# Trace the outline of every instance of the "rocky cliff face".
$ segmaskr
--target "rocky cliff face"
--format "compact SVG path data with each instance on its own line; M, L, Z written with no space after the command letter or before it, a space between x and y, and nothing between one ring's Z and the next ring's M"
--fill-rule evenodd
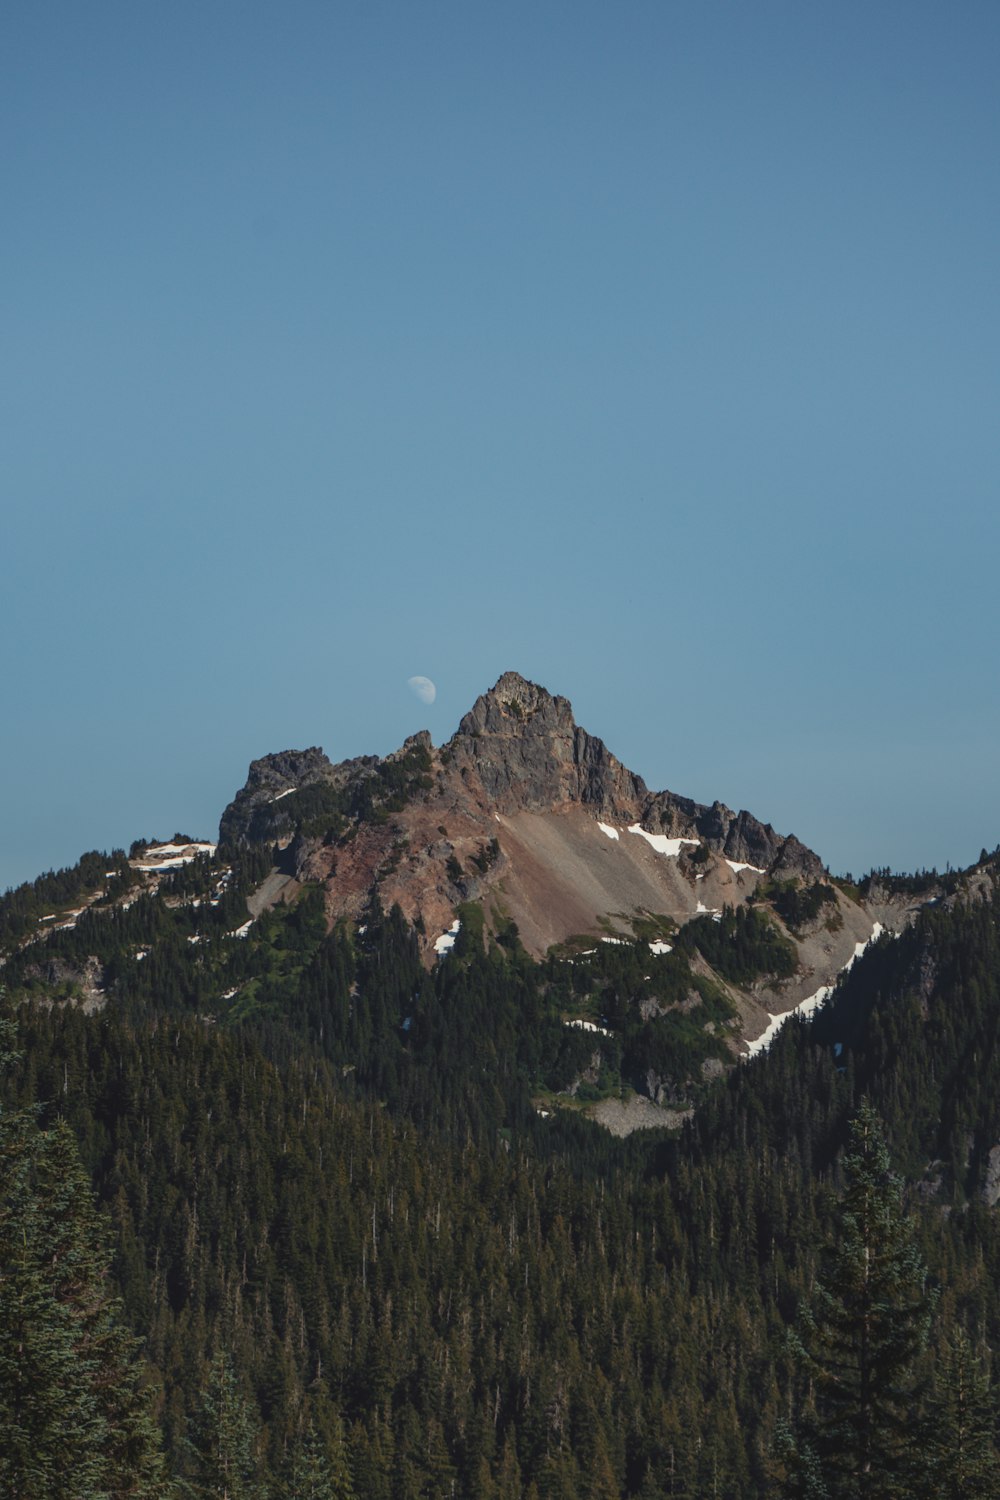
M359 917L376 889L384 906L397 903L423 934L429 960L462 901L478 901L494 929L514 920L528 949L537 954L574 933L599 932L640 912L663 914L675 921L745 900L764 873L813 880L823 875L821 861L794 838L782 836L746 812L735 812L718 802L708 807L668 792L653 793L596 738L575 723L570 702L510 671L474 704L447 745L436 751L426 732L413 737L392 757L364 757L332 765L321 750L287 751L253 762L245 786L223 814L219 835L223 842L279 842L295 879L323 882L330 917Z
M312 788L328 788L335 792L361 782L375 773L380 762L377 756L364 756L333 765L319 746L304 750L287 750L271 754L251 762L246 783L223 813L220 822L220 843L231 845L288 841L298 825L296 806L285 801L290 795Z
M775 873L820 877L822 862L794 837L785 838L747 812L734 812L719 801L708 807L669 792L650 793L641 777L625 768L601 741L575 723L570 702L509 671L466 714L444 754L475 785L497 813L551 810L570 804L588 808L598 815L640 822L647 830L701 841L728 860L764 868L776 866Z
M495 811L506 813L529 810L550 810L569 802L589 806L596 812L623 813L637 808L648 794L643 781L625 768L598 739L575 724L570 702L509 671L466 714L445 752L460 772L472 772Z

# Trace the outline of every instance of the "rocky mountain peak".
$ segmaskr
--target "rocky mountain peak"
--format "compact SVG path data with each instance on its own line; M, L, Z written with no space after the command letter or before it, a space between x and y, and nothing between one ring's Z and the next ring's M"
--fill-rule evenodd
M509 671L502 674L492 689L481 695L460 723L458 734L474 736L486 733L519 735L531 724L534 733L561 731L571 733L575 728L571 704L566 698L551 695L545 688L526 679L516 672Z
M425 752L429 754L433 752L433 745L430 733L426 730L421 730L408 737L399 749L388 754L385 758L386 763L393 763L403 760L417 752Z
M324 886L329 919L360 919L375 891L386 911L396 904L418 929L427 962L435 962L439 936L450 929L459 905L478 902L493 930L514 921L529 952L542 956L553 943L649 912L675 923L745 901L763 877L814 883L825 875L820 860L793 837L784 837L746 812L735 812L718 801L709 807L668 791L654 792L574 719L571 703L515 672L506 672L473 705L450 740L437 752L426 730L410 736L399 750L383 758L368 755L332 765L321 750L284 751L252 763L246 784L222 815L221 842L277 845L289 891L309 882Z
M251 762L248 773L247 786L253 790L278 791L293 785L299 785L308 780L327 774L331 768L331 764L321 747L312 747L304 750L286 750L269 754Z
M569 802L589 803L602 810L632 810L647 793L644 783L621 765L601 741L576 725L570 702L514 672L505 672L491 690L479 697L445 750L445 757L456 764L468 782L473 777L481 784L484 799L499 811L538 810Z

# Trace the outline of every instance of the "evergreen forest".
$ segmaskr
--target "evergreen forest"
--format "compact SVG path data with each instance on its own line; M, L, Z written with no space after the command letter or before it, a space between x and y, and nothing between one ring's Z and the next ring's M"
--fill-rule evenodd
M400 1500L620 1500L996 1496L1000 1314L1000 883L993 865L975 890L957 883L900 935L875 942L812 1020L787 1023L767 1053L730 1068L734 1013L713 973L743 979L787 972L788 946L762 904L690 924L653 959L647 937L528 957L513 926L491 938L469 907L453 949L428 972L398 908L328 930L318 889L247 919L246 897L269 871L269 848L201 857L145 890L122 853L95 856L0 899L4 994L0 1033L0 1496L5 1500L103 1500L168 1496ZM584 1099L619 1093L651 1069L687 1115L683 1128L612 1137L575 1107ZM775 893L792 922L814 918L823 898L785 888ZM24 940L53 909L72 914L41 941Z

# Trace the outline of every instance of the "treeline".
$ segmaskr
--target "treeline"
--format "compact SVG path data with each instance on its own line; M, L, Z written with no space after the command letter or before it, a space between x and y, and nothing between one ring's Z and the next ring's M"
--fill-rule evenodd
M0 951L6 950L33 932L41 918L65 909L109 888L109 881L119 889L130 882L132 876L124 850L116 850L109 854L97 851L86 852L74 866L48 872L0 895Z

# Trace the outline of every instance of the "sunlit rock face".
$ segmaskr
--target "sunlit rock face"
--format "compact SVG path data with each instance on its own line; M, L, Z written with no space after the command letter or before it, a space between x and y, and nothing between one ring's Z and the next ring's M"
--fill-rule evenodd
M436 962L460 903L474 901L483 908L487 935L514 921L525 948L537 956L576 933L601 933L641 912L661 914L678 923L746 900L765 873L811 880L822 875L816 855L745 812L734 812L719 801L708 807L668 791L654 793L597 738L576 723L570 702L509 671L473 704L449 742L437 750L424 730L389 757L362 756L333 765L319 748L268 755L252 763L246 783L222 816L221 835L225 842L271 844L288 879L322 883L330 920L360 919L375 893L385 909L396 903L417 927L427 963Z

